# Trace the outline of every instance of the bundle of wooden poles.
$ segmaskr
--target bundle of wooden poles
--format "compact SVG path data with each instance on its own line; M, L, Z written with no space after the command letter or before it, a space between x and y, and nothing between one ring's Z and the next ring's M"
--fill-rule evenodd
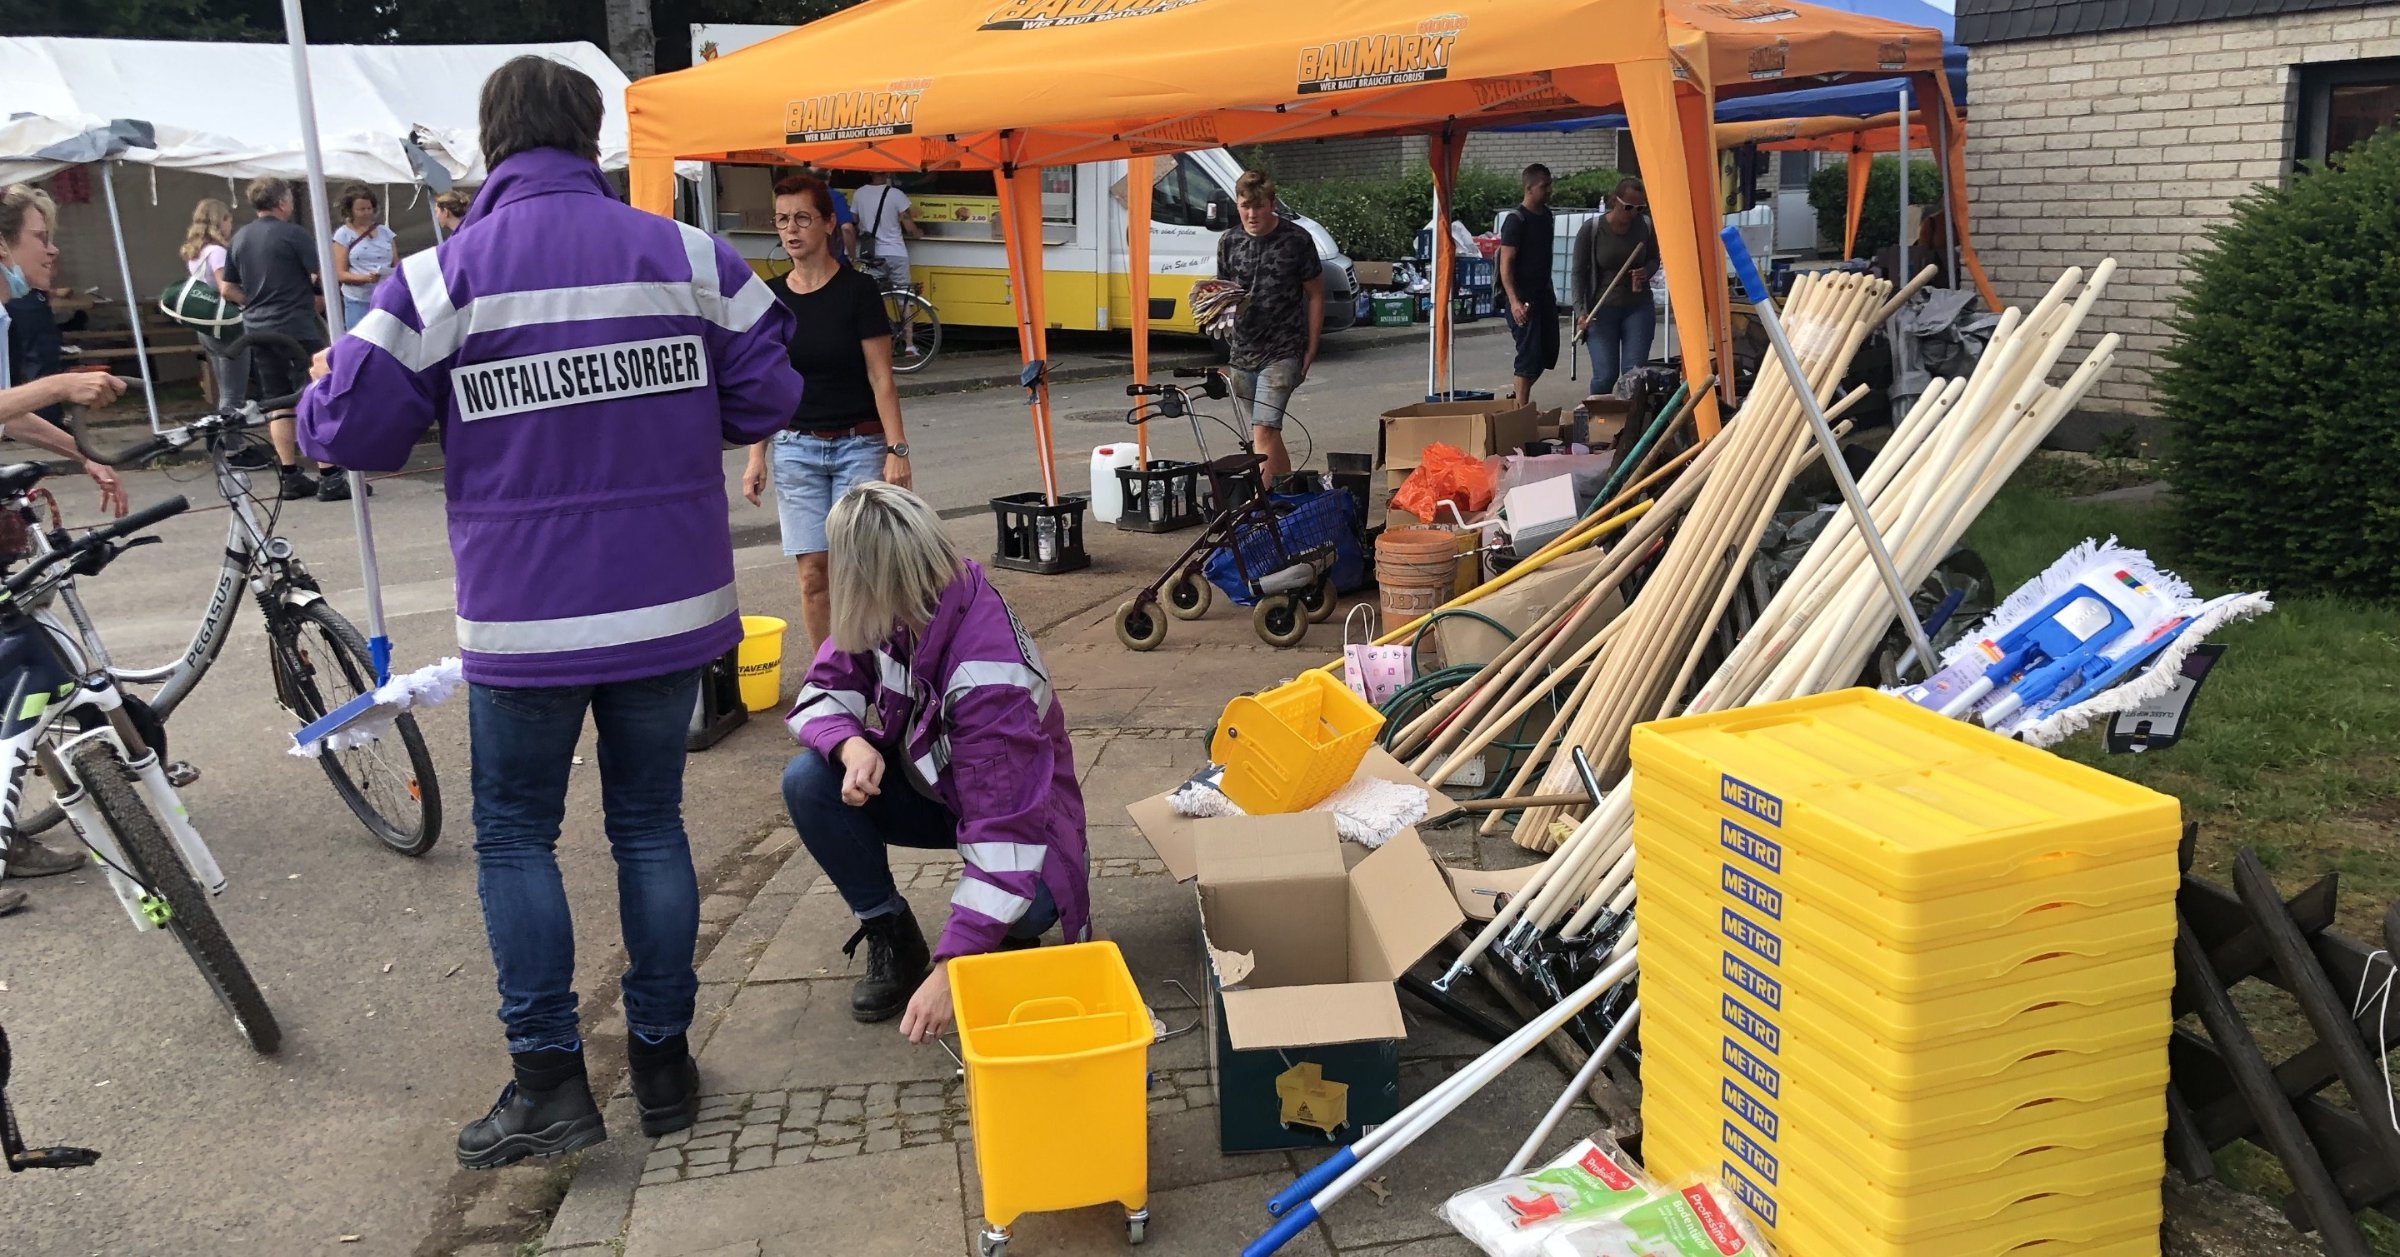
M1854 685L1899 614L1850 509L1841 507L1714 673L1692 688L1719 621L1747 577L1756 547L1791 483L1820 452L1790 378L1771 359L1743 408L1582 577L1574 590L1482 670L1394 738L1394 750L1438 786L1502 735L1525 726L1543 700L1567 692L1506 794L1522 795L1543 763L1535 798L1578 794L1571 753L1581 749L1603 782L1622 775L1632 726L1679 712L1717 711ZM2103 336L2060 385L2048 378L2075 341L2115 267L2105 260L2089 274L2070 268L2030 312L2005 311L1971 377L1936 382L1906 413L1858 486L1907 589L1919 588L2007 480L2112 362L2119 338ZM1574 803L1529 806L1514 832L1519 844L1552 854L1458 959L1445 983L1502 938L1518 945L1552 930L1579 937L1604 913L1622 914L1634 899L1631 790L1616 787L1592 807ZM1883 281L1841 273L1798 281L1782 317L1816 398L1829 404L1861 341L1900 304ZM1617 616L1585 639L1583 632L1633 573L1647 570L1638 592ZM1835 418L1864 390L1825 408ZM1484 824L1493 833L1504 816L1495 810Z

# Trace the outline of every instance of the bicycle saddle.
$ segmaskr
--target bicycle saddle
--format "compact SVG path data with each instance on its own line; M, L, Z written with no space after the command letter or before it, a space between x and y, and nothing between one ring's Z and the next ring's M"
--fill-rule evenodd
M48 473L44 465L36 462L23 462L0 465L0 494L13 495L21 493L29 489Z

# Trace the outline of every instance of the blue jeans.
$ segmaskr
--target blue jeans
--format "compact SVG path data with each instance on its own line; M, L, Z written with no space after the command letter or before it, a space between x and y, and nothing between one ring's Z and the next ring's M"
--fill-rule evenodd
M693 966L700 898L681 812L686 733L698 697L699 669L594 686L523 688L470 685L473 811L478 890L498 979L500 1012L512 1054L578 1042L572 922L554 851L563 825L571 766L587 709L595 725L605 831L617 869L619 916L629 960L620 989L628 1027L654 1041L688 1029L698 986Z
M908 781L906 767L889 751L880 793L856 808L841 800L843 770L805 747L788 765L781 784L787 808L803 843L855 916L863 920L904 910L907 906L892 877L887 846L948 850L956 847L958 820L943 804L920 793ZM1035 939L1057 921L1059 914L1046 884L1037 889L1031 907L1007 932L1012 939Z
M371 311L373 307L372 299L362 299L354 297L345 292L342 297L345 333L355 332L359 324Z
M1637 304L1624 306L1602 306L1596 311L1586 329L1585 338L1591 361L1591 385L1593 393L1605 393L1613 389L1618 378L1625 372L1639 368L1648 361L1656 326L1656 307L1646 298Z
M773 436L769 449L770 476L775 488L784 553L788 556L825 553L828 547L824 525L833 503L857 484L882 478L886 445L883 435L824 437L786 430Z

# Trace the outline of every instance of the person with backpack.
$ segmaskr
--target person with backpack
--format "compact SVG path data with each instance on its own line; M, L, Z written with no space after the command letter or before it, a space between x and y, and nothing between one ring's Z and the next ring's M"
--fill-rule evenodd
M237 409L249 396L250 350L230 351L242 334L239 308L222 299L218 289L233 231L233 214L226 201L205 197L196 203L179 256L186 265L188 281L199 286L196 298L218 296L218 304L205 313L213 321L191 321L171 305L168 316L192 328L204 350L208 351L216 386L216 403L220 410ZM179 289L169 289L170 300L178 295ZM191 318L198 318L204 313L194 308Z
M907 240L922 237L909 197L890 183L888 174L876 173L850 199L856 227L856 255L858 268L876 278L885 290L912 286Z

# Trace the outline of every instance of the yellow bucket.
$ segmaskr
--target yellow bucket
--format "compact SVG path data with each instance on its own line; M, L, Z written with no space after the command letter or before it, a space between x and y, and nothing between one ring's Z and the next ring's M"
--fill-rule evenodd
M781 668L784 635L788 627L787 622L776 617L744 615L742 619L743 638L738 649L737 662L741 700L748 711L758 714L778 713L781 703Z
M985 1216L993 1226L1008 1227L1021 1215L1117 1202L1131 1214L1147 1207L1147 1054L1154 1032L1149 1013L1115 944L1093 943L960 957L949 961L951 990L965 1064L973 1144L982 1180Z

